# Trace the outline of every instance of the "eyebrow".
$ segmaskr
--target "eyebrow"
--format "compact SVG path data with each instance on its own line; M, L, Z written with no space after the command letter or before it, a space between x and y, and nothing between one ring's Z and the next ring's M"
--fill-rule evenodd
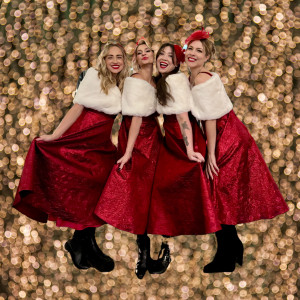
M115 55L110 54L111 55L107 55L107 57L113 57ZM124 57L120 54L118 54L115 56L120 57Z
M203 48L201 48L197 47L197 48L190 45L189 47L194 48L197 50L203 50Z
M152 50L148 47L146 47L145 50ZM144 51L140 49L139 48L138 52L140 51Z

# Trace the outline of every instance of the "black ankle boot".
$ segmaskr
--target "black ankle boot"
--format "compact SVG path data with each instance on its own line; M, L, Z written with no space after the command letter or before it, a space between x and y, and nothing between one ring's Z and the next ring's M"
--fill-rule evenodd
M149 237L145 234L143 235L138 235L137 239L138 251L138 260L136 266L135 273L138 278L141 279L143 278L147 270L148 263L150 259L150 241Z
M114 262L112 258L107 255L104 254L98 246L95 239L95 236L90 236L87 241L86 250L86 259L89 265L94 268L101 272L109 272L113 270L114 268Z
M101 272L108 272L114 269L114 261L108 256L103 253L99 248L96 242L95 237L95 228L90 227L83 230L76 230L72 239L66 242L65 248L71 255L74 264L77 268L82 269L87 269L92 266Z
M65 243L65 248L70 254L74 265L79 269L88 269L90 266L86 259L86 252L85 248L87 240L87 238L86 233L82 230L75 230L73 237Z
M238 236L234 225L222 225L222 230L216 232L217 243L218 245L217 251L214 258L212 262L208 264L204 267L204 273L230 272L234 272L236 263L242 266L243 262L243 245Z
M168 244L163 242L161 245L161 249L159 253L158 258L157 260L150 260L148 266L148 270L150 274L160 274L164 273L167 269L171 261L170 252L170 250Z

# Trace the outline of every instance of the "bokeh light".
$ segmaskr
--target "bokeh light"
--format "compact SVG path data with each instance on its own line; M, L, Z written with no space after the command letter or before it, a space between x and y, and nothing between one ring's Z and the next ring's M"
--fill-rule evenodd
M300 142L299 95L296 84L300 75L298 46L300 39L295 32L300 26L299 18L300 10L295 1L283 0L191 0L162 0L94 1L40 0L30 1L4 0L0 2L0 139L1 194L0 199L0 300L29 299L93 299L175 299L262 299L296 300L299 274L299 234L297 227L300 217L300 181L299 158ZM27 151L33 138L42 133L50 133L57 125L71 105L76 83L80 72L95 64L103 44L112 39L122 43L131 59L136 40L142 36L146 37L156 51L163 42L172 42L182 45L189 34L203 26L211 33L217 48L217 55L206 67L219 73L234 104L234 110L250 131L261 151L290 208L289 212L272 220L262 221L236 226L245 247L244 265L232 273L204 274L201 268L213 258L215 247L213 235L199 236L182 236L170 239L172 262L166 273L161 275L146 275L143 280L138 280L134 273L137 250L135 236L107 226L97 230L97 240L104 252L112 256L116 262L115 270L107 274L102 274L93 269L82 271L75 269L62 245L72 236L72 230L65 228L58 229L53 222L42 224L29 219L12 208L13 197L19 182ZM159 251L160 237L152 237L153 252ZM188 72L184 65L181 71Z

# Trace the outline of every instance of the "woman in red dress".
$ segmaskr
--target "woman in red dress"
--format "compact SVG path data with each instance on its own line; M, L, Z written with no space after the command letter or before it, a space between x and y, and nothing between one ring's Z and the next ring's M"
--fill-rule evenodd
M215 256L212 262L205 266L204 272L208 273L219 272L230 272L234 270L236 262L241 265L243 261L243 246L238 236L235 228L236 224L251 222L256 220L273 218L288 211L288 207L271 175L265 162L254 140L249 133L247 129L234 113L232 104L218 75L205 69L204 64L214 53L214 44L208 39L209 35L206 31L202 30L193 33L186 41L187 47L186 54L186 62L191 72L190 80L192 87L193 102L192 111L193 115L199 120L205 121L204 125L207 141L206 174L211 180L214 201L219 220L222 225L222 229L216 233L218 248Z
M149 267L150 259L150 241L146 233L154 174L162 138L160 128L156 118L156 93L154 80L152 75L153 69L154 53L144 40L139 40L134 54L134 58L138 66L138 72L125 80L122 98L122 111L123 119L119 133L118 144L119 159L117 163L113 168L95 211L95 214L109 224L119 229L136 234L138 235L137 242L139 249L139 256L135 274L141 279Z
M157 111L165 116L163 125L165 133L164 144L161 148L155 174L148 227L148 232L154 234L161 234L169 236L184 235L194 235L211 233L221 229L211 198L209 183L203 171L203 165L206 147L206 143L195 118L188 113L191 109L192 97L189 82L185 74L179 72L180 63L184 61L184 55L182 49L177 45L167 43L162 45L157 54L157 67L159 74L157 85L157 92L158 100Z
M112 259L102 253L95 242L95 228L105 224L93 212L112 168L117 158L117 151L111 140L111 132L115 116L121 109L121 91L127 72L126 52L120 44L106 44L99 57L98 71L94 68L88 69L78 89L71 108L53 134L34 139L28 152L22 175L13 206L18 210L29 217L40 222L55 221L57 225L76 229L73 238L66 243L65 247L70 253L76 267L86 269L92 266L101 271L110 271L115 267Z

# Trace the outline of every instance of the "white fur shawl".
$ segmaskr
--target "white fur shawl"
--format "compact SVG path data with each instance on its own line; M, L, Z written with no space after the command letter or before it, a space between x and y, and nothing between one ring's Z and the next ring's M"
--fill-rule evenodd
M124 115L145 117L153 114L156 110L156 101L157 103L156 95L156 91L154 87L146 81L142 79L132 77L128 77L125 79L124 86L122 96L122 114Z
M168 91L172 96L174 100L169 99L166 106L162 106L161 104L157 103L157 112L161 114L165 114L169 115L174 114L179 114L185 112L187 112L191 110L192 99L192 95L190 89L189 81L184 73L179 73L173 74L167 77L166 81L168 85Z
M98 71L93 68L88 68L87 72L79 86L78 90L74 98L73 103L77 103L85 107L89 108L112 115L117 114L121 111L121 93L118 87L116 86L110 89L107 95L103 92L100 86L100 80L98 76Z
M199 120L211 120L220 118L232 110L233 106L226 92L223 84L220 78L217 73L213 73L212 72L213 76L205 82L201 84L194 86L192 89L193 102L191 111L194 116Z

